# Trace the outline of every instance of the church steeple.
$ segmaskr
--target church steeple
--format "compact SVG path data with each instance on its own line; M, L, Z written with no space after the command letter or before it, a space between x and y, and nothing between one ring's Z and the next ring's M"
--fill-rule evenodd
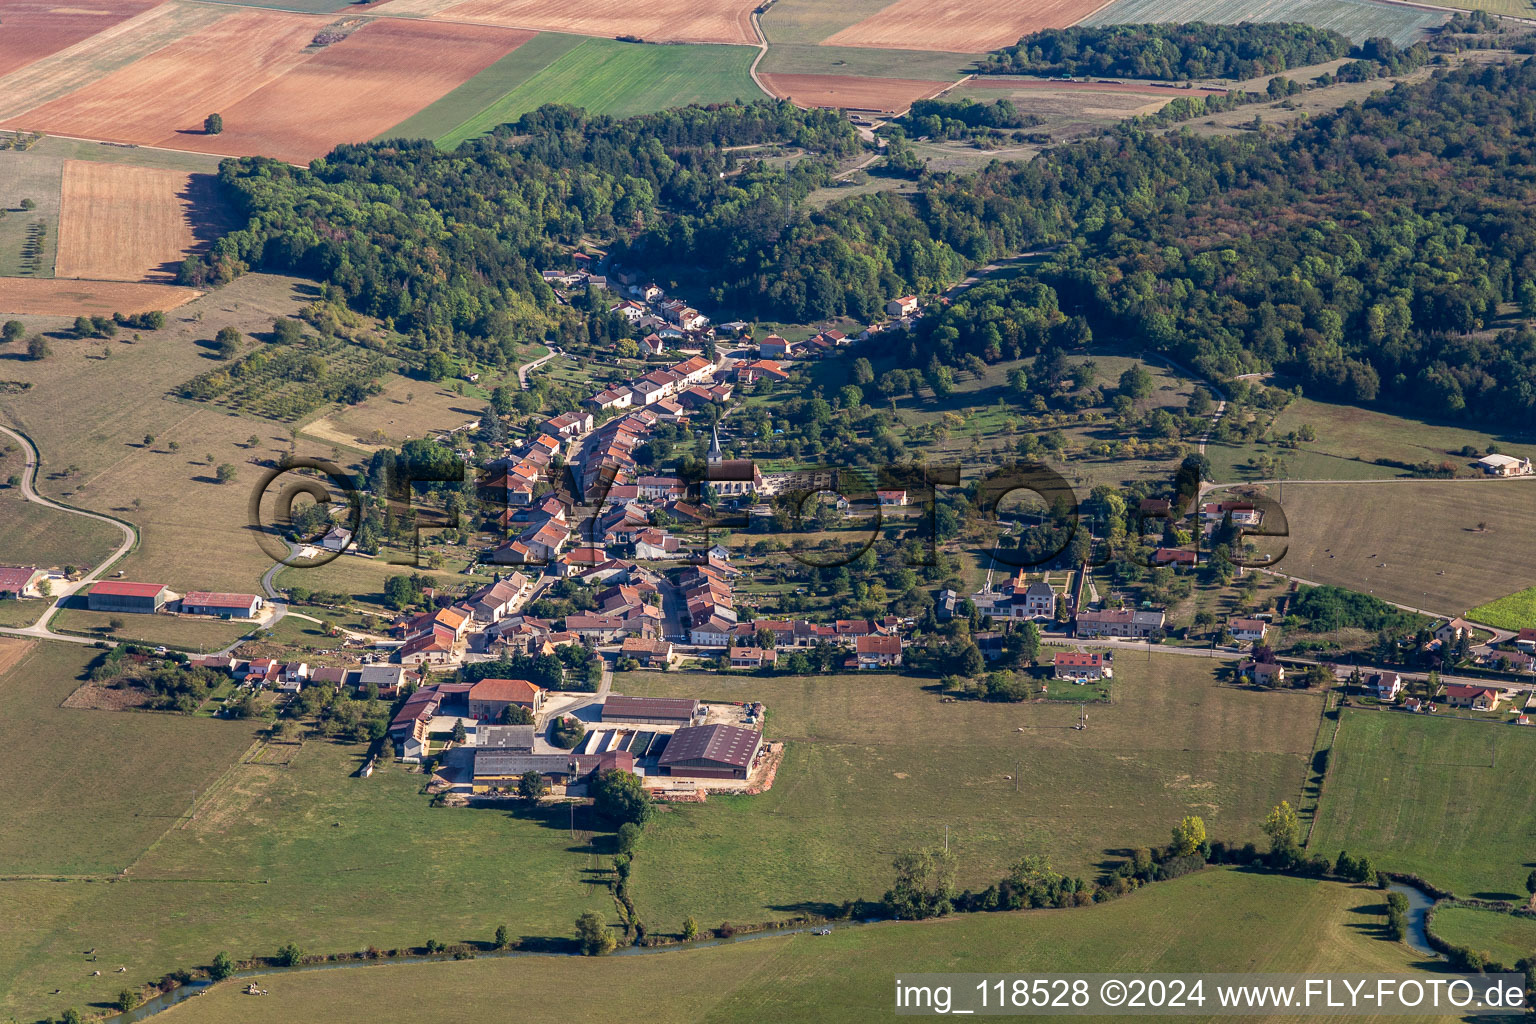
M707 464L712 465L717 465L724 461L724 456L720 444L717 425L712 425L712 442L707 454Z

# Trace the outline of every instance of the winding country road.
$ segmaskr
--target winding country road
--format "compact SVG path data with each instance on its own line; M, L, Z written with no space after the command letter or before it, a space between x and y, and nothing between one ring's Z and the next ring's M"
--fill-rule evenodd
M32 626L18 629L0 629L0 634L45 638L75 643L92 644L96 640L56 633L47 628L47 624L68 597L101 578L103 573L129 553L137 541L136 531L130 524L108 515L81 510L58 503L39 494L35 486L40 467L40 455L32 440L15 430L0 424L0 433L18 442L24 450L26 462L21 481L22 499L67 514L81 516L112 525L123 533L123 540L115 550L97 566L83 575L79 581L63 586L55 596L55 601Z
M564 352L557 346L552 345L544 356L519 366L517 371L521 390L528 390L527 374Z

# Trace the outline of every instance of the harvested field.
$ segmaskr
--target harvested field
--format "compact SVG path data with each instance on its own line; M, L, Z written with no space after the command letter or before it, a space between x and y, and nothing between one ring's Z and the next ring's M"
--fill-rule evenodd
M109 315L115 312L127 314L176 308L203 294L197 289L161 284L8 278L0 278L0 313L73 317L79 315Z
M756 43L749 17L755 0L593 0L584 4L572 4L564 0L467 0L441 10L442 18L510 27L613 37L630 34L652 42ZM395 0L387 10L392 15L413 13L416 0ZM436 0L424 0L429 7L437 8Z
M0 637L0 678L4 678L9 669L20 662L33 645L34 641L8 637Z
M9 118L63 96L126 66L227 16L228 9L211 5L163 3L134 17L110 27L66 49L37 61L0 79L0 118Z
M803 106L889 111L904 111L913 101L932 97L950 87L952 83L910 79L851 77L823 75L764 75L760 77L773 93Z
M1080 20L1086 25L1131 24L1162 22L1184 23L1299 22L1340 32L1358 44L1371 37L1387 37L1403 48L1420 39L1425 29L1444 22L1449 13L1403 4L1376 3L1371 0L1117 0Z
M4 27L4 45L0 47L0 75L5 75L68 47L155 6L161 0L92 0L77 7L67 6L57 0L0 0L0 21Z
M1276 552L1282 544L1288 549L1277 570L1306 580L1342 586L1392 602L1454 615L1517 590L1536 576L1536 504L1536 483L1529 479L1440 481L1403 479L1352 483L1289 483L1262 487L1284 510L1290 536L1283 541L1256 540L1262 551Z
M241 10L75 91L10 119L4 126L120 142L185 148L189 139L202 138L202 119L212 111L227 113L236 103L307 59L306 48L327 19L255 10Z
M441 98L533 37L534 33L508 29L415 20L382 19L370 23L221 111L226 129L217 137L197 134L161 141L163 145L231 155L264 155L301 163L325 154L340 143L364 141L387 130Z
M64 166L56 277L130 281L171 281L177 264L203 241L210 241L219 223L215 214L218 207L211 176L172 170L70 160Z
M878 13L824 39L827 45L906 49L920 42L923 49L968 53L995 49L1015 43L1025 34L1043 29L1068 27L1104 7L1104 0L1002 0L990 3L983 0L949 0L936 4L923 0L897 0Z

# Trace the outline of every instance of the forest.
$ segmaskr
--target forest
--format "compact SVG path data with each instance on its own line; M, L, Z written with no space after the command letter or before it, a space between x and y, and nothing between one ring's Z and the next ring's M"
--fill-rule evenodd
M972 174L923 173L911 198L882 190L814 208L804 201L838 158L861 145L841 116L769 103L682 110L619 122L548 107L476 146L450 154L403 142L344 147L306 171L263 160L227 161L222 173L251 222L218 242L204 269L217 276L255 265L307 274L330 282L349 302L423 338L423 345L478 352L549 331L571 308L557 308L535 268L562 261L578 237L607 236L618 259L677 282L711 313L805 323L839 315L873 319L891 294L937 294L974 266L1027 250L1050 256L999 300L991 291L962 295L891 349L904 366L924 370L972 355L988 361L1036 352L1068 320L1074 337L1130 340L1167 353L1216 380L1268 368L1293 373L1316 396L1407 405L1433 416L1516 422L1536 412L1536 332L1501 319L1501 303L1515 303L1536 317L1536 223L1530 203L1536 157L1536 64L1446 70L1308 120L1298 130L1211 137L1135 129L1048 150L1029 164L995 162ZM799 145L811 158L775 169L724 147L767 143Z
M1337 32L1300 23L1277 22L1230 24L1193 23L1181 24L1118 24L1047 29L1024 36L1017 44L989 54L979 68L981 73L1121 77L1178 81L1217 78L1241 80L1328 61L1347 55L1351 40Z

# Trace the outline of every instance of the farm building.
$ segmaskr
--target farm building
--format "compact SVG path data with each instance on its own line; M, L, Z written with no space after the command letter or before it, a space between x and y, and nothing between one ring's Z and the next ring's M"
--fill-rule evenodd
M546 784L553 786L568 783L577 772L577 765L569 754L538 754L509 752L493 748L478 748L474 750L472 792L484 793L493 789L512 788L517 786L522 776L530 771L538 773Z
M522 679L481 679L473 684L468 692L469 716L477 721L497 721L508 706L517 705L537 715L543 705L544 689Z
M1522 459L1500 454L1490 454L1479 460L1477 464L1481 467L1485 474L1497 476L1516 476L1531 475L1533 471L1532 461L1528 458Z
M604 723L619 722L623 723L688 726L698 714L698 701L694 699L633 697L618 695L610 695L603 704L602 719Z
M1109 674L1103 654L1098 652L1086 652L1071 651L1055 653L1053 664L1053 673L1055 678L1078 682L1097 681Z
M529 753L533 751L536 735L536 727L532 725L481 725L476 729L476 747L483 749L494 749L504 753Z
M263 598L257 595L207 592L190 592L183 597L180 604L181 611L186 614L207 615L229 618L253 618L263 605Z
M0 599L13 599L38 595L35 585L36 580L46 574L35 567L0 567Z
M762 735L755 730L723 724L683 727L675 732L658 760L658 765L664 774L677 777L732 779L745 780L761 745Z
M885 310L888 316L899 317L910 315L918 310L919 304L917 296L908 295L891 300L886 305Z
M170 595L170 591L165 585L159 584L118 581L104 581L94 585L87 598L87 607L93 611L111 611L141 613L155 613L161 611Z

